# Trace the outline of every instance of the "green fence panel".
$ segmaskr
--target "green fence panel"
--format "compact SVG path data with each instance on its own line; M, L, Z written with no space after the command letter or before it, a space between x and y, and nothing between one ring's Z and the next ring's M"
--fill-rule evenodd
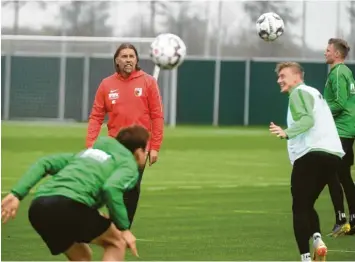
M140 59L139 64L142 70L151 75L153 75L155 65L152 61L151 59ZM166 84L165 77L168 77L168 75L164 74L164 72L165 71L161 70L158 79L158 84L161 96L164 96L164 89L165 91L164 87L165 82ZM169 109L168 108L165 104L165 110Z
M140 66L142 70L151 75L153 75L154 67L155 66L151 59L147 60L148 59L141 59L139 62L139 66Z
M324 89L328 73L328 65L324 63L300 63L302 66L305 72L305 83L308 85L313 87L317 89L318 89L322 94Z
M245 84L245 67L246 63L242 61L223 61L221 64L220 90L219 109L219 125L242 125L244 120L244 106Z
M280 92L280 88L277 83L277 79L274 71L276 64L275 62L259 62L251 61L250 68L250 78L249 123L251 125L263 125L268 124L272 121L278 124L284 124L286 117L287 95L281 94Z
M72 58L67 58L66 63L66 70L65 93L65 119L73 119L77 121L81 121L82 108L83 86L84 58L78 58L70 57Z
M99 85L103 79L113 74L114 72L113 63L112 59L104 58L90 58L90 67L89 88L89 110L88 115L90 114L94 99Z
M354 77L355 79L355 64L347 64L351 71L352 71Z
M288 98L286 94L281 94L279 85L277 83L277 77L275 72L274 72L277 62L261 62L251 61L250 88L250 92L249 123L252 125L267 125L272 121L278 124L286 125L286 113L288 101ZM300 63L305 71L305 83L316 88L322 92L323 91L327 75L327 65L320 63Z
M60 60L56 57L29 57L13 56L11 64L10 113L10 118L58 118L59 87L59 82Z
M5 56L1 56L1 117L3 120L4 114L4 104L5 92L4 94L5 88L5 80L6 64L5 62L6 58Z
M177 118L176 122L179 124L212 124L213 120L214 75L215 61L195 61L187 60L178 68L177 91Z
M58 118L59 81L60 73L60 61L58 57L39 57L13 56L11 66L10 109L10 118ZM213 120L214 82L214 76L215 62L203 60L187 60L178 68L177 113L177 124L212 124ZM274 71L277 62L266 62L252 61L250 66L250 83L249 124L254 125L267 125L271 121L284 125L286 121L286 112L288 99L287 95L281 94ZM244 116L245 68L245 61L222 61L221 66L219 113L219 125L242 125ZM81 121L82 109L84 58L69 57L67 61L65 86L66 90L65 101L65 117ZM98 86L103 79L114 73L113 62L111 58L90 58L89 93L89 115ZM324 63L300 62L305 70L305 83L316 88L323 93L329 67ZM4 108L5 68L6 62L5 56L2 56L1 107L3 117ZM148 59L139 61L142 69L151 75L155 65ZM168 74L161 74L159 80L160 88L166 83L163 79ZM355 74L355 64L348 65ZM167 109L170 105L165 105Z

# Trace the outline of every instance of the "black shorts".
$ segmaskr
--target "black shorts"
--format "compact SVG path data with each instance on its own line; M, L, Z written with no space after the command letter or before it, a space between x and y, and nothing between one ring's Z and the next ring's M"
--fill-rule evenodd
M106 231L109 227L112 221L100 215L98 211L72 199L62 196L47 196L45 197L39 197L33 200L29 210L29 220L33 227L42 238L50 250L52 255L57 255L66 251L75 243L88 243Z
M293 166L291 178L291 192L294 200L301 204L312 208L314 203L324 188L327 183L332 179L332 176L335 177L337 168L341 159L340 157L324 152L320 151L314 151L308 153L295 161Z
M343 149L345 153L344 157L343 158L343 162L347 163L345 164L351 166L354 164L354 148L353 150L354 142L355 138L345 138L341 137L340 139L342 144Z

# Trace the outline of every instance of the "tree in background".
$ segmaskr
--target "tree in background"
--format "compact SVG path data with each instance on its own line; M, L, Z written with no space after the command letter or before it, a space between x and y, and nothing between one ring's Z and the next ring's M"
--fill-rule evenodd
M60 1L56 2L40 1L33 1L7 0L2 2L2 8L13 4L14 12L14 22L12 28L2 27L3 34L29 34L52 35L84 36L112 36L112 26L107 23L111 6L111 2L105 1ZM44 25L40 30L31 28L27 26L20 27L19 24L21 17L20 12L26 5L36 3L43 12L50 5L57 5L60 10L59 15L55 18L57 21L57 26L48 25Z
M20 10L28 4L30 3L34 3L36 4L43 10L45 9L47 5L45 1L28 1L10 0L2 0L1 6L4 7L5 7L9 5L13 5L14 17L12 31L11 29L7 29L8 32L15 35L19 34L20 30L19 32L20 13Z
M205 10L203 6L207 3L198 3L178 1L156 1L156 6L155 10L156 14L156 22L160 22L156 29L156 34L169 32L180 36L188 47L188 53L195 55L203 55L205 46L205 40L207 37L207 18L201 10Z
M60 15L60 19L63 21L62 28L64 25L65 29L64 34L70 36L112 36L112 27L107 23L111 6L111 2L105 1L67 1L62 3Z
M255 30L255 23L260 15L267 12L276 12L284 21L286 28L296 24L298 20L296 15L293 13L291 8L286 1L249 1L244 3L243 7L248 16L249 16L250 22L253 26L249 26L242 32L241 43L240 43L248 54L254 56L268 57L293 56L300 56L301 52L301 47L294 42L295 36L288 30L286 30L283 36L273 42L266 42L259 38ZM251 39L250 35L256 35Z
M139 13L131 19L130 27L124 32L124 36L133 36L154 37L161 33L172 33L180 36L188 47L188 53L195 55L203 55L205 48L205 40L207 37L207 18L204 13L201 14L200 10L203 8L205 3L198 3L175 1L153 1L149 3L150 14L146 15ZM145 12L146 8L140 8L141 12ZM140 5L146 5L143 1Z
M285 25L291 24L291 25L296 23L298 19L297 18L293 13L291 8L286 4L289 4L285 1L248 1L243 4L244 11L248 14L252 22L257 21L257 20L261 14L268 12L272 12L276 13L282 17L285 23Z

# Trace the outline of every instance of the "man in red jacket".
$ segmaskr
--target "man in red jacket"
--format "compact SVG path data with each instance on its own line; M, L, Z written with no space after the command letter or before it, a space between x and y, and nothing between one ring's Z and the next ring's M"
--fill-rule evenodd
M150 133L151 138L147 147L147 156L149 159L149 165L154 164L158 158L158 153L162 142L164 123L162 102L157 82L152 76L141 70L138 64L139 59L137 51L133 44L125 43L120 45L114 55L114 64L116 73L102 80L97 90L91 113L89 119L86 143L86 147L91 147L99 135L106 114L108 114L108 122L107 124L109 136L115 137L121 128L133 125L140 125L146 128ZM144 168L140 170L140 178L135 188L125 194L124 199L131 225L136 211L140 193L140 186L143 174Z

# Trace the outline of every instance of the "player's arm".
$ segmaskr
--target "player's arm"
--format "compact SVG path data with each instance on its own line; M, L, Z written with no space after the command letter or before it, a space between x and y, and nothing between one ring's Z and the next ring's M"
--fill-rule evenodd
M58 154L41 158L28 169L16 185L11 189L11 193L16 196L21 201L39 181L47 175L54 175L66 166L70 162L74 155L75 154Z
M130 223L127 212L123 197L124 192L133 188L136 184L139 176L137 166L134 162L126 162L115 171L114 173L106 182L103 189L105 198L105 202L108 209L110 218L118 229L122 231L130 229Z
M86 147L92 147L100 132L105 116L106 112L105 107L104 86L104 83L103 85L102 81L96 93L93 105L90 116L89 117L88 127L86 141Z
M148 103L151 121L152 121L151 149L154 150L159 151L163 139L164 117L162 99L160 95L159 88L157 82L153 77L150 82L150 86L148 88Z
M288 138L291 139L305 132L311 128L314 124L314 114L313 116L314 99L312 95L305 91L301 89L296 89L291 93L290 98L289 105L290 103L290 109L294 122L289 128L285 130L285 132Z
M344 110L346 102L347 102L349 94L348 95L347 85L347 81L344 75L338 72L340 71L338 70L331 75L330 84L331 82L331 88L333 95L333 99L327 99L327 102L329 106L333 116L336 116Z

